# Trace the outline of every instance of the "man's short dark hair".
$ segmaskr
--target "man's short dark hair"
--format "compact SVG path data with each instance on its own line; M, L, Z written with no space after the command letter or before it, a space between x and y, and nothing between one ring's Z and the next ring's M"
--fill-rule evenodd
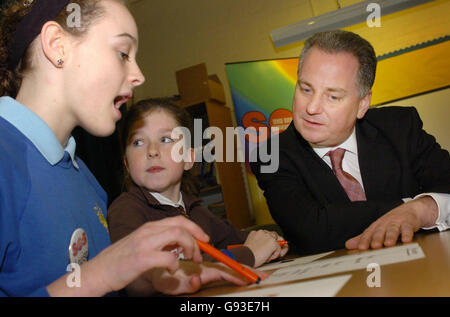
M369 92L373 85L375 77L377 61L374 49L370 43L355 33L341 30L334 30L332 31L328 31L316 33L305 41L304 47L300 55L298 69L300 72L301 66L308 51L313 47L315 47L327 53L336 53L345 52L353 54L359 60L359 68L357 78L357 83L359 90L360 97L364 96Z

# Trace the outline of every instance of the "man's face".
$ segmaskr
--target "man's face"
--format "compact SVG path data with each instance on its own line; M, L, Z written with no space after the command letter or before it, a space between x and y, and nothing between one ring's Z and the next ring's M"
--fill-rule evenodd
M321 147L332 147L340 144L347 139L352 132L356 121L364 116L370 104L371 92L360 99L357 81L357 75L359 67L359 63L356 57L349 53L327 53L313 46L304 58L299 74L293 101L293 119L295 127L305 140L314 146Z

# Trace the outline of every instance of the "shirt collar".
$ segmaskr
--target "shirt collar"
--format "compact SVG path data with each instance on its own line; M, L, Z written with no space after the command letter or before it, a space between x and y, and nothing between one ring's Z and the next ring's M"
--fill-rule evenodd
M156 192L150 192L150 193L160 204L169 205L170 205L177 208L177 207L181 206L186 210L184 202L182 198L182 193L180 192L179 198L178 202L174 202L161 194Z
M56 136L47 124L36 114L28 108L10 97L0 97L0 116L11 124L29 139L51 165L56 165L64 156L64 152L67 151L71 159L74 166L78 169L75 156L76 144L75 139L71 136L68 141L66 147L63 149Z
M155 206L164 205L156 199L150 191L143 187L137 186L134 182L130 182L130 186L127 190L130 194L139 199L145 201L150 205ZM184 207L187 212L189 212L196 205L201 203L202 199L192 196L183 192L182 191L180 195L183 202L179 204ZM172 206L178 207L172 201Z
M312 145L313 150L322 158L330 151L334 150L338 148L342 148L346 150L346 152L349 152L355 154L356 156L358 155L357 144L355 128L353 128L353 130L349 137L342 143L340 145L333 147L313 147Z

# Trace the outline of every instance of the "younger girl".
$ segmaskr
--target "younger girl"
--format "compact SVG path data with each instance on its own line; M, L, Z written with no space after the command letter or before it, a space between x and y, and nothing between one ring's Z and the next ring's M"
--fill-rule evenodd
M185 110L166 99L150 99L141 101L131 107L122 122L121 139L127 178L127 192L121 194L112 204L109 209L108 219L111 237L113 241L120 239L148 221L153 221L175 216L183 215L199 225L211 238L210 243L223 251L238 261L247 265L256 267L286 254L288 247L280 247L277 241L283 239L276 233L263 230L248 232L237 230L230 222L221 220L200 204L200 200L187 194L183 187L187 187L187 182L182 180L183 176L194 165L193 149L190 149L190 160L180 161L172 157L172 149L178 140L171 138L172 132L176 127L183 127L192 130L191 118ZM244 246L226 250L227 245L244 244Z

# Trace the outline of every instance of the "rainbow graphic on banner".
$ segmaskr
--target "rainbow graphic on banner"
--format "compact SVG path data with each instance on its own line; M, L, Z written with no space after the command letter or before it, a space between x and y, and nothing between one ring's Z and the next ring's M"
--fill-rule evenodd
M252 127L257 129L264 128L278 127L280 132L284 131L289 125L292 120L291 108L297 79L298 58L283 59L247 62L225 64L236 116L237 124L245 129ZM247 160L248 154L255 149L259 142L265 141L261 137L251 138L247 136L241 137L241 141L247 150L245 157L248 183L255 214L256 223L273 223L262 193L257 184L256 178L251 171Z
M284 131L288 126L292 119L291 107L297 78L297 74L298 58L261 61L227 64L226 69L238 125L244 128L253 127L257 129L263 127L278 127L280 132ZM246 143L255 143L260 142L263 140L255 138L259 141L252 142L252 139L246 138ZM249 149L256 145L250 145Z
M238 124L242 126L242 119L248 111L260 111L268 118L273 111L280 108L290 109L296 81L298 58L292 58L290 59L261 61L240 63L227 64L226 68Z

